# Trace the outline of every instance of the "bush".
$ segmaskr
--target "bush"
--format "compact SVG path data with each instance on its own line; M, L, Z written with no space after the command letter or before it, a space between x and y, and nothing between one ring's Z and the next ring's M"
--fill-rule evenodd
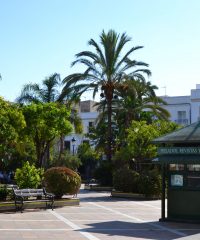
M102 161L100 166L95 170L94 175L95 179L97 179L97 181L101 184L99 185L106 186L112 186L112 166L110 162L106 161Z
M44 184L48 192L54 193L56 198L60 198L65 194L76 194L78 191L80 187L81 183L81 179L79 175L77 173L70 169L65 167L55 167L48 169L44 174Z
M6 200L8 194L8 190L5 184L4 186L0 186L0 198L1 202L2 200Z
M139 186L138 185L140 193L145 194L145 196L151 197L152 196L160 197L161 195L162 182L161 181L161 176L158 171L159 170L155 169L153 170L146 172L148 173L143 173L140 175Z
M114 172L113 177L113 186L115 190L119 191L128 192L128 193L131 192L137 193L138 191L138 185L139 175L137 172L127 168L122 168Z
M15 178L17 184L19 188L37 188L42 185L41 184L43 176L44 170L40 168L38 170L34 165L30 165L28 161L27 162L26 161L20 170L20 168L16 169Z
M82 164L80 158L77 157L77 155L73 155L68 151L64 151L61 155L59 159L59 153L55 153L54 156L53 160L51 164L51 167L56 167L60 166L59 167L63 166L74 170L78 169Z

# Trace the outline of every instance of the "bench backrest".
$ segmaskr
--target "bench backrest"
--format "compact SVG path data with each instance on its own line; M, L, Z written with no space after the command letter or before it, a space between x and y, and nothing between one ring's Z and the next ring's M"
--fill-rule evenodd
M13 191L15 195L28 196L44 196L45 194L45 190L43 189L13 189Z

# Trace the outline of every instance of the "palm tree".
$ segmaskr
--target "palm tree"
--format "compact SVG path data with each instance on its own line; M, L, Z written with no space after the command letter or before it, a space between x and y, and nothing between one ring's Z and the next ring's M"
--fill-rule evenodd
M39 103L43 103L56 102L60 94L58 90L58 87L61 86L61 82L60 75L56 73L55 73L50 76L42 81L42 86L41 88L39 84L32 84L32 83L24 85L21 94L16 100L20 103L32 103L30 102Z
M144 74L149 75L152 73L147 68L149 64L139 61L133 60L130 58L132 53L137 50L142 48L142 46L131 47L131 49L124 53L124 48L127 43L132 40L125 33L121 34L117 34L114 30L109 30L108 33L102 32L100 36L100 46L93 38L87 43L94 48L94 52L90 51L84 51L76 54L76 60L72 64L72 66L79 63L84 65L87 69L82 73L78 73L72 74L66 77L63 81L66 87L74 85L74 91L81 94L85 91L89 90L93 90L93 98L100 89L105 97L107 104L107 119L108 123L107 140L107 159L111 161L112 155L112 130L111 126L112 122L112 100L115 93L118 89L122 87L124 82L126 78L131 77L135 79L144 79ZM138 67L143 67L139 70Z
M150 113L152 118L155 118L167 120L169 119L170 115L168 111L162 107L165 103L161 98L156 96L155 91L158 86L152 85L149 81L139 80L140 79L132 81L133 80L127 80L126 85L128 86L124 90L119 93L118 107L116 110L116 118L120 126L121 124L121 132L124 132L124 129L127 129L131 124L131 120L141 120L145 113Z

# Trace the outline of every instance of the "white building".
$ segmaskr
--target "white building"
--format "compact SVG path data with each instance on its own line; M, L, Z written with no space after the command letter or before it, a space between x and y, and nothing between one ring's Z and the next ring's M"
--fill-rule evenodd
M82 120L83 128L83 134L76 134L74 133L65 137L64 143L65 145L65 149L71 150L69 151L72 153L76 153L79 145L84 142L92 142L84 135L90 132L90 127L93 127L98 116L97 107L93 105L97 102L89 100L87 101L81 101L79 106L78 107L79 115Z
M200 84L196 84L196 89L192 89L191 91L191 95L187 96L171 96L173 97L165 96L161 98L167 103L167 105L163 105L164 108L168 110L171 115L170 120L179 124L183 125L187 125L195 122L199 120L200 120Z
M177 123L177 124L186 125L193 123L200 120L200 84L196 84L196 89L191 89L191 95L187 96L164 96L160 97L168 104L161 106L170 112L170 116L171 114L170 120ZM65 148L70 150L72 153L76 153L78 147L81 143L86 141L89 142L89 139L85 137L85 134L89 132L90 127L94 125L99 113L98 114L97 109L94 105L96 102L89 100L87 101L82 101L78 107L80 116L82 120L83 126L83 134L81 135L73 134L65 137ZM73 138L77 141L72 141Z

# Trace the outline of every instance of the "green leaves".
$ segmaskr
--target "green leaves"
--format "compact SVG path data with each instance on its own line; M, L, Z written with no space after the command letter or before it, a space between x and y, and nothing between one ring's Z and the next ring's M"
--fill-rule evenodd
M145 159L149 159L157 155L156 149L157 149L155 145L151 144L151 142L154 138L158 136L159 134L157 130L154 126L150 125L147 125L145 121L139 121L141 122L135 121L133 121L130 128L128 130L128 143L132 153L135 159L141 159L139 160Z
M45 158L45 154L48 152L48 148L52 142L55 138L60 136L69 134L72 130L72 126L69 120L70 113L64 105L60 105L55 103L49 103L43 104L32 104L22 107L23 112L27 125L25 129L25 134L32 138L36 149L38 162L38 166L45 166L46 162Z
M10 146L14 146L19 140L21 136L20 136L22 129L24 129L26 125L23 114L19 107L15 104L12 104L3 100L3 98L0 98L0 150L1 158L3 158Z
M30 165L28 161L27 162L26 161L21 169L19 168L16 169L15 178L16 182L20 189L21 188L38 188L41 184L44 172L44 169L40 168L37 169L34 165Z

